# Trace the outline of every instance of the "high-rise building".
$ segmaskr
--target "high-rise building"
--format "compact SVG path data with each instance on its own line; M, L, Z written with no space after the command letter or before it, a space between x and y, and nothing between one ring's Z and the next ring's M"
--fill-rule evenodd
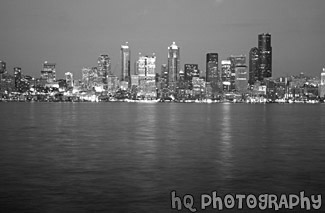
M263 33L258 35L258 40L259 60L259 74L261 79L272 77L272 54L271 39L271 35L267 33Z
M125 45L121 45L121 81L130 81L131 72L130 71L130 59L131 55L130 53L130 49L128 45L128 43L127 41Z
M259 49L256 47L254 47L250 50L249 55L249 84L253 85L257 80L260 81L261 79L259 71Z
M67 82L68 87L73 87L74 86L73 81L73 74L70 72L66 72L65 74L66 80L66 84Z
M325 68L323 68L323 70L321 74L321 80L320 87L320 91L319 93L321 98L325 98Z
M0 74L6 73L6 62L2 61L0 61Z
M47 61L46 60L43 64L43 70L41 70L41 79L46 80L47 83L52 83L56 81L56 64L54 63L50 63Z
M14 72L15 84L15 88L19 88L22 76L21 69L20 67L14 67Z
M150 57L146 56L140 56L137 64L138 70L137 72L139 77L138 94L139 95L144 97L145 98L156 98L156 81L155 79L156 75L155 68L156 68L155 64L156 60L156 56L154 54Z
M111 75L111 61L108 55L104 54L103 54L98 57L97 69L98 71L98 78L101 79L102 83L106 84L107 82L107 76L110 75Z
M221 79L223 87L223 91L228 91L230 90L231 80L231 74L232 76L231 67L231 60L222 60L221 63Z
M141 76L155 77L156 74L155 69L156 68L155 65L156 57L153 53L153 56L150 57L146 56L140 56L137 63L137 73L140 77Z
M185 64L184 67L184 75L185 81L191 82L194 76L195 77L200 77L200 73L199 71L198 64Z
M248 83L248 79L247 66L245 65L235 66L235 76L236 74L235 81L235 85L236 91L241 92L245 92L247 89Z
M218 71L218 53L207 53L206 58L206 82L210 82L214 80L215 81L220 81L220 75Z
M245 77L243 76L247 74L246 57L245 55L238 55L236 56L231 56L228 58L231 62L231 70L230 85L230 89L233 90L242 91L244 87L245 89L247 88L248 78L248 74L247 77Z
M176 85L177 79L180 69L180 48L173 42L171 46L168 47L168 86L173 87L177 86Z

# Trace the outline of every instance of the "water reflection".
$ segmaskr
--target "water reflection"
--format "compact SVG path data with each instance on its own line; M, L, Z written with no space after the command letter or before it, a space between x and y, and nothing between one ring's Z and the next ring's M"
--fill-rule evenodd
M233 165L232 146L233 148L232 133L233 135L232 129L232 125L231 120L232 122L231 108L232 104L223 104L222 107L221 129L221 144L220 142L221 147L219 148L221 148L220 152L222 165L221 166L221 172L225 179L229 179L233 178L232 169Z

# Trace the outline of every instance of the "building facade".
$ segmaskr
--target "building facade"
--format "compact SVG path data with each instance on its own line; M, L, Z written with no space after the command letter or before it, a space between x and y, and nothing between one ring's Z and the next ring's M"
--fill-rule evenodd
M184 77L185 81L190 82L192 81L193 77L200 77L200 73L199 71L198 64L185 64L184 67Z
M231 60L222 60L221 63L221 74L222 90L225 91L230 91L231 79L232 74L231 69Z
M56 81L56 64L54 63L50 63L46 61L43 64L43 70L41 70L41 79L46 81L48 83L52 83Z
M247 66L245 65L240 65L235 67L235 76L236 74L235 83L235 88L237 92L243 93L247 91L248 83L248 79Z
M325 68L323 68L323 70L321 74L321 76L320 89L319 93L321 98L325 98Z
M0 61L0 74L2 74L6 73L6 62L2 61Z
M261 81L261 78L259 70L259 49L256 47L254 47L250 50L249 55L249 84L253 85L256 81Z
M266 78L272 77L272 52L271 39L271 35L267 33L263 33L258 35L258 40L259 60L259 72L260 78L262 81L265 77Z
M66 72L65 74L67 86L69 87L73 87L74 86L73 79L73 74L70 72Z
M130 68L130 59L131 55L130 53L130 49L127 42L126 43L126 44L121 46L121 81L125 81L130 82L131 71Z
M15 67L14 70L15 85L16 86L14 87L18 89L20 87L20 83L22 78L22 74L21 69L20 67Z
M206 82L216 81L220 81L220 75L218 69L219 71L218 64L218 53L207 53L206 58Z
M177 86L176 85L177 79L180 69L180 49L176 44L174 41L171 46L168 47L168 86L173 87Z
M140 96L143 98L148 99L155 98L157 97L156 86L156 79L155 81L156 75L156 70L155 72L156 64L155 66L156 61L156 57L153 53L153 55L149 57L147 56L140 56L137 63L138 82L139 80L138 89L138 96Z
M104 54L103 54L98 57L97 66L98 73L98 77L105 85L107 82L107 76L112 74L111 71L111 61L108 55Z

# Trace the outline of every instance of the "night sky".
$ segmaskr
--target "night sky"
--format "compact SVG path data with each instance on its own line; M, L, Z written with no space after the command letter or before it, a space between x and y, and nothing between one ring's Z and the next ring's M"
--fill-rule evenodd
M319 75L325 65L325 0L319 0L2 0L0 6L0 60L6 61L8 73L13 73L13 67L18 66L22 68L23 73L39 77L42 64L46 60L57 64L57 78L63 78L66 71L73 72L76 78L80 78L82 66L96 66L98 55L108 53L112 61L112 71L116 74L120 74L120 46L128 40L131 51L131 68L133 73L134 63L140 51L143 55L151 55L154 51L157 57L156 72L160 72L161 63L167 63L167 48L174 40L180 48L182 69L185 63L198 63L201 71L205 71L205 58L207 52L219 52L219 61L226 58L230 55L246 54L248 63L248 54L251 47L257 46L258 33L269 32L272 36L273 58L273 76L296 74L303 72L307 75Z

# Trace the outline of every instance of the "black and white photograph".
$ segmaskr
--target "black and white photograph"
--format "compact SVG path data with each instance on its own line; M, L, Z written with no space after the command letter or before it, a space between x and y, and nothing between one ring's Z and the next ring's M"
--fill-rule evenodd
M0 0L0 212L15 213L154 212L325 212L324 196L325 188L325 0Z

